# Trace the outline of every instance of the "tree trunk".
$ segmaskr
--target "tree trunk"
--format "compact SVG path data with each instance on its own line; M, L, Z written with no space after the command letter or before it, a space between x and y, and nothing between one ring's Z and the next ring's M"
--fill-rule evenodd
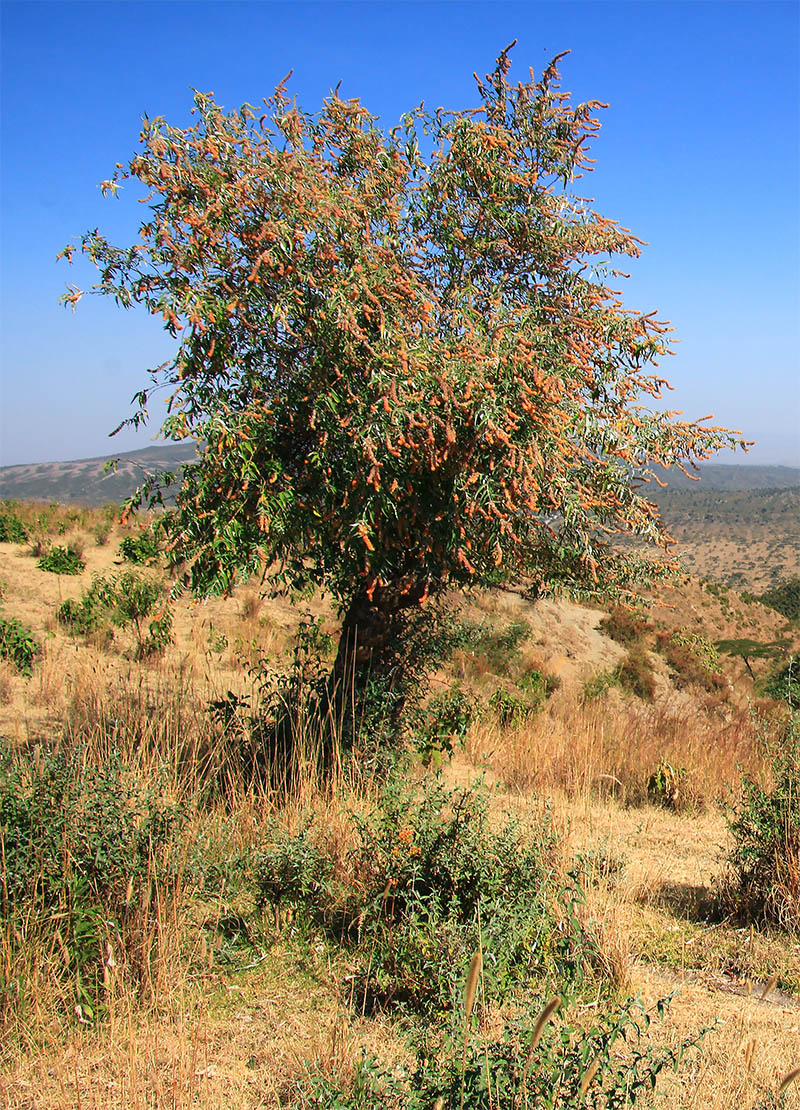
M397 731L407 698L409 672L414 670L407 639L410 619L426 592L424 582L409 585L407 581L375 588L370 598L363 589L354 595L344 616L336 658L331 676L331 703L343 727L341 736L349 742L355 740L361 723L380 709L383 723L393 732ZM380 705L369 705L370 694L381 701Z

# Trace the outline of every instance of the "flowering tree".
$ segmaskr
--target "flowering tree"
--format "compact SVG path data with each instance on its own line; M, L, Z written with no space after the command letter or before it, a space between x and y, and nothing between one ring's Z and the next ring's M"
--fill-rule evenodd
M113 193L125 179L138 179L150 190L148 214L135 244L117 249L95 231L79 245L100 270L94 291L157 314L178 342L175 356L139 395L134 425L145 419L150 390L166 385L171 393L163 437L197 439L199 460L185 469L176 506L163 517L172 558L194 590L203 594L229 588L237 576L268 567L294 587L314 583L331 591L342 607L343 625L334 678L383 674L402 684L409 619L448 589L522 575L536 582L623 594L643 568L641 556L610 541L622 533L662 546L670 539L641 487L656 466L689 465L734 442L729 432L641 406L667 384L651 368L668 349L667 327L654 316L627 311L608 283L613 255L638 256L639 241L574 194L570 186L589 162L587 145L599 128L596 101L574 107L559 89L556 59L538 79L511 85L506 49L469 110L410 113L387 135L359 102L332 94L317 115L303 114L280 85L261 113L250 105L226 113L208 95L196 94L196 123L180 129L159 118L144 121L140 152L104 186ZM83 293L73 287L64 299L74 303Z

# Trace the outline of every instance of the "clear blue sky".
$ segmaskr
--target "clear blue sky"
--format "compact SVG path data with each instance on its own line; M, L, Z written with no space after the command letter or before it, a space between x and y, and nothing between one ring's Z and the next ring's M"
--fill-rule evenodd
M3 2L2 7L2 370L0 465L78 458L149 445L163 414L153 410L150 431L107 439L107 434L128 412L132 394L148 382L144 370L168 357L172 347L157 321L92 297L71 313L57 304L66 282L91 283L91 270L71 271L54 257L67 242L95 225L120 244L132 241L144 210L132 200L101 199L97 184L133 154L143 113L188 123L192 87L213 92L227 108L261 100L293 68L291 87L304 109L313 110L340 79L342 96L358 96L389 128L413 104L462 108L476 103L472 73L486 74L499 50L515 38L514 70L539 72L555 53L572 50L561 66L564 87L576 98L609 102L594 150L598 168L579 184L601 213L618 219L649 244L625 286L626 304L671 319L681 344L662 368L675 387L669 402L693 419L710 413L758 442L749 457L721 456L720 461L800 464L799 187L799 5L793 0L773 2L602 2L322 2L56 2Z

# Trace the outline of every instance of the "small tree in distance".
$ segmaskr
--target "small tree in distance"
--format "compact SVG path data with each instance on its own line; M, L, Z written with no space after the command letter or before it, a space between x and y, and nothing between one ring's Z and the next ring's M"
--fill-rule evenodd
M163 437L198 441L199 461L185 468L176 506L162 518L171 558L200 595L225 590L241 575L268 569L291 587L322 586L334 595L344 617L332 688L380 677L402 694L408 671L408 641L423 609L453 587L478 586L524 575L542 587L562 586L621 596L641 577L666 566L609 542L622 533L662 546L670 540L641 487L655 466L688 466L735 442L732 432L641 407L642 395L658 399L666 382L650 369L669 350L668 328L654 316L626 310L608 283L612 255L638 256L640 241L569 190L588 162L588 144L599 128L596 101L573 107L558 85L557 58L538 79L511 85L507 47L470 110L412 111L387 135L359 102L332 94L315 116L302 113L281 84L261 112L249 105L227 113L208 94L195 94L195 124L180 129L159 118L144 120L140 152L103 187L112 192L131 177L151 190L139 242L117 249L95 230L80 245L101 272L94 290L127 307L142 303L179 342L175 356L137 397L133 425L146 419L148 396L160 385L171 391ZM83 293L73 287L64 299L74 304Z

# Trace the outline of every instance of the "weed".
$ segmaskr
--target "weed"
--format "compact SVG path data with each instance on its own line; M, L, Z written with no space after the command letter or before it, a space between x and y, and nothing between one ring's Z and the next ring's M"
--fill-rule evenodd
M662 759L653 773L648 780L647 787L648 798L652 803L676 810L682 808L686 800L685 785L688 773L684 767L675 766L666 760Z
M652 631L652 627L640 613L623 606L615 606L609 611L609 616L600 622L600 628L612 639L621 644L634 644L640 641L647 632Z
M631 693L645 701L652 701L655 693L656 688L652 662L647 651L636 643L628 651L618 670L618 680L621 687Z
M142 928L155 897L166 901L179 880L179 867L172 847L183 820L181 809L161 799L156 783L139 783L119 759L110 756L100 767L90 765L78 750L67 755L45 753L38 749L3 758L0 764L0 849L3 858L2 923L7 953L0 976L0 1011L25 1005L35 984L25 979L41 963L36 950L53 953L42 965L44 972L68 983L84 1020L93 1021L102 1005L109 950L115 952L115 966L125 963L126 973L142 979L150 975L149 954Z

